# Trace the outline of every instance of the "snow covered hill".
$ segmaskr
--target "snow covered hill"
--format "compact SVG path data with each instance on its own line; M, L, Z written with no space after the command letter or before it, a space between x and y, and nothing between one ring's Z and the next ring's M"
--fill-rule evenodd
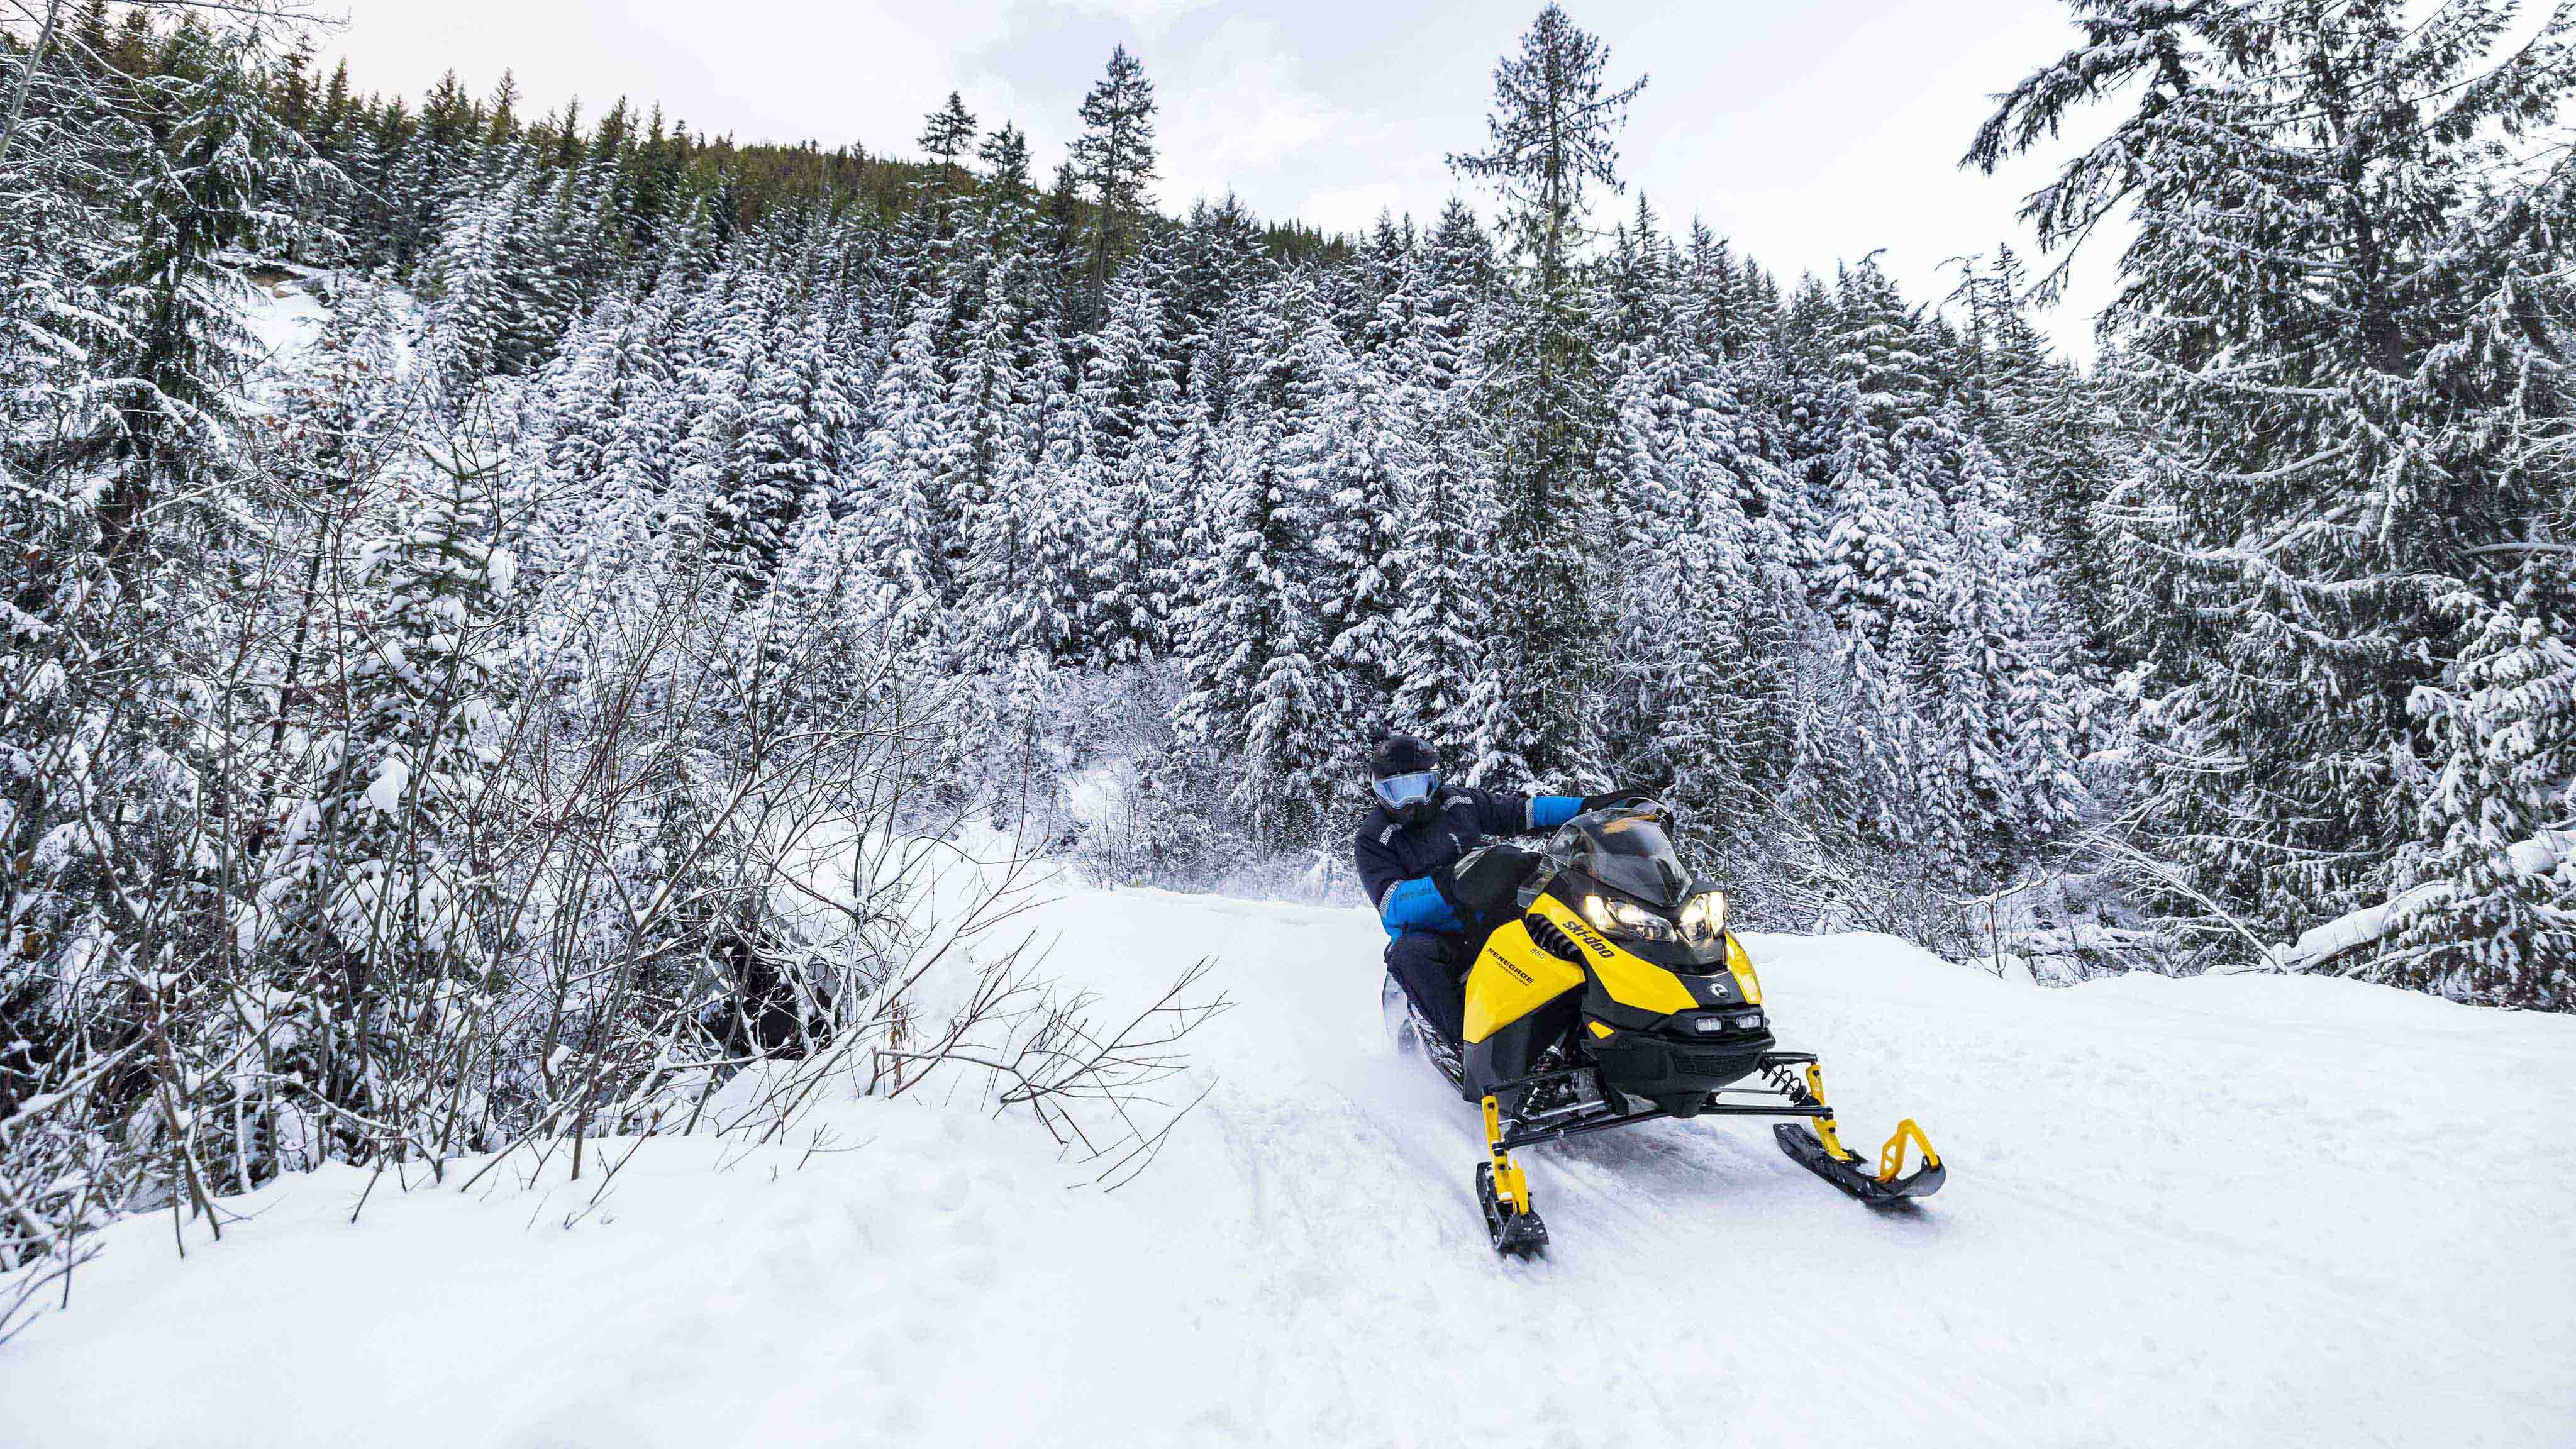
M1212 1092L1145 1177L1114 1193L1091 1189L1029 1124L906 1099L833 1108L820 1146L654 1139L614 1178L378 1193L352 1226L364 1173L335 1168L253 1193L219 1246L191 1227L182 1264L166 1217L122 1224L77 1282L73 1306L0 1351L0 1444L17 1445L1283 1444L2563 1445L2576 1440L2576 1254L2560 1130L2576 1113L2576 1019L2491 1012L2352 982L2267 976L2114 979L2058 991L2001 982L1882 937L1752 939L1784 1041L1822 1052L1852 1139L1871 1147L1900 1114L1918 1116L1953 1167L1948 1188L1913 1216L1875 1216L1790 1165L1759 1124L1663 1124L1527 1154L1556 1246L1543 1264L1500 1263L1487 1250L1469 1186L1478 1137L1469 1112L1387 1051L1375 1008L1377 931L1366 913L1137 891L1072 891L1033 914L1069 979L1132 1000L1204 952L1236 1005L1193 1039Z

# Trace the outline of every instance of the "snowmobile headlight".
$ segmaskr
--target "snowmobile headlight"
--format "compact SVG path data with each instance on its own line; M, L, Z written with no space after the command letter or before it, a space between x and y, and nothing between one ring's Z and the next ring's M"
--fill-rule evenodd
M1718 938L1726 929L1726 899L1723 891L1708 891L1695 896L1685 903L1679 914L1679 924L1683 938L1693 944L1704 944Z
M1626 901L1610 900L1596 894L1585 897L1584 913L1594 926L1606 935L1660 941L1673 940L1676 930L1672 922L1657 914Z

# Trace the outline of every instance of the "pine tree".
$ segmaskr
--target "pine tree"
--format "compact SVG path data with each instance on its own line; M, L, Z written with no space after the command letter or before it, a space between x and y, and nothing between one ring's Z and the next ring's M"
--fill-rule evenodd
M1828 523L1812 554L1811 589L1837 628L1875 631L1883 641L1902 619L1920 625L1935 613L1932 599L1951 522L1947 501L1956 484L1952 461L1960 444L1954 419L1936 413L1937 386L1908 309L1871 258L1843 272L1825 344L1837 384L1828 404L1837 420L1822 491L1814 501Z
M961 161L974 147L977 130L976 118L964 108L960 94L952 90L941 108L929 113L917 142L934 166L934 195L948 199L964 193L966 176Z
M824 507L843 466L843 441L855 435L856 409L842 390L841 374L821 319L789 316L774 327L747 398L742 434L735 449L735 473L721 497L722 515L740 543L735 546L744 562L747 581L767 578L797 535L797 523L808 510Z
M1661 256L1643 207L1619 261L1626 293L1607 323L1621 371L1609 386L1617 411L1602 467L1616 482L1624 528L1615 697L1605 702L1605 727L1622 779L1663 780L1696 835L1713 845L1788 773L1793 746L1783 725L1793 649L1804 627L1783 504L1788 485L1768 456L1777 445L1739 394L1741 374L1722 358L1722 322L1706 315L1713 301L1667 249Z
M1313 517L1280 463L1285 428L1279 412L1264 407L1229 429L1217 511L1220 538L1201 570L1183 617L1179 659L1188 690L1176 707L1175 734L1203 758L1229 761L1230 795L1258 839L1274 848L1310 840L1336 784L1330 773L1332 719L1318 655L1323 641L1296 576Z
M1191 586L1179 615L1176 657L1188 690L1175 707L1174 732L1180 743L1206 757L1222 758L1239 752L1243 729L1271 653L1283 636L1289 594L1283 564L1298 543L1278 477L1277 458L1280 424L1276 414L1266 410L1230 425L1221 439L1206 551L1192 553Z
M507 338L526 327L513 286L511 239L523 224L529 178L524 167L512 164L492 188L467 190L441 215L437 238L422 261L419 286L432 305L440 365L451 387L460 390L501 370Z
M874 421L859 464L859 488L877 565L907 598L932 606L950 600L952 547L959 530L941 469L940 442L947 384L938 350L947 310L943 299L926 294L914 305L886 368L878 377L870 410Z
M1023 629L1011 596L1023 586L1023 498L1041 442L1042 427L1029 373L1037 337L1026 310L1033 299L1023 258L1005 253L983 278L981 299L949 377L942 412L946 444L939 461L944 490L953 501L960 525L954 556L960 601L975 622L973 650L980 666L992 667L1017 656L1024 646Z
M1168 649L1168 608L1179 581L1171 562L1179 527L1167 454L1179 426L1177 391L1167 363L1162 308L1137 268L1132 267L1111 290L1108 321L1091 339L1079 396L1087 447L1095 460L1102 511L1092 532L1102 545L1090 571L1089 648L1093 656L1117 664L1158 656Z
M1090 193L1093 209L1085 288L1086 305L1078 315L1086 321L1104 317L1110 280L1121 263L1136 252L1144 213L1151 200L1146 188L1155 178L1154 95L1140 63L1122 45L1114 47L1104 76L1087 94L1080 110L1085 132L1073 145L1072 172Z
M988 168L975 197L975 243L966 253L978 267L988 271L1009 262L1026 263L1024 251L1036 223L1027 139L1016 127L1005 124L987 138L978 153ZM1013 291L1013 304L1025 307L1033 301L1033 292Z
M226 454L236 395L229 381L241 371L247 337L234 309L239 281L216 263L217 252L255 236L259 197L295 193L317 166L300 139L280 128L261 102L246 40L199 34L187 41L192 79L175 79L172 105L176 120L165 157L147 168L131 197L133 230L95 275L109 317L98 330L96 374L113 393L106 450L115 467L97 510L100 546L109 557L130 565L142 546L145 518L163 485L196 476Z
M247 938L300 1018L281 1023L278 1069L306 1096L366 1120L402 1119L404 1084L439 1080L458 1014L474 1012L498 901L493 863L477 858L472 821L502 749L501 691L494 624L513 583L513 556L496 545L489 487L472 469L454 463L406 480L389 513L396 527L361 547L354 581L376 616L334 621L364 636L342 639L323 657L346 661L346 673L322 690L340 709L316 722L310 795L280 801ZM336 1135L352 1130L336 1113L324 1125Z
M1338 325L1356 355L1373 362L1381 360L1407 330L1412 294L1409 284L1416 269L1415 238L1409 217L1400 228L1391 212L1382 209L1355 263L1340 270L1334 308Z
M2412 870L2420 885L2403 900L2395 951L2371 968L2379 978L2432 987L2460 999L2565 1011L2576 1003L2576 835L2565 827L2576 799L2566 767L2576 753L2576 636L2567 571L2543 553L2527 559L2518 596L2479 622L2444 684L2419 691L2412 702L2444 754L2443 773L2426 796L2422 829L2428 846Z
M1317 316L1291 351L1290 428L1283 442L1288 477L1313 506L1317 525L1309 583L1322 646L1317 659L1330 683L1322 702L1335 721L1328 731L1334 778L1346 782L1362 778L1368 748L1389 726L1399 663L1398 616L1405 590L1396 570L1402 549L1401 478L1413 469L1410 444L1386 395L1385 379L1359 360L1329 316Z
M1231 332L1221 339L1218 334L1232 327L1234 310L1268 272L1254 222L1231 195L1219 204L1195 203L1188 222L1160 258L1165 276L1161 289L1177 384L1185 396L1198 393L1197 370L1202 359L1221 370L1232 366ZM1207 396L1218 422L1225 419L1229 397L1224 378Z
M1435 742L1447 758L1464 761L1466 778L1502 780L1509 772L1493 756L1498 737L1490 733L1501 705L1501 684L1491 647L1490 576L1495 519L1483 415L1476 409L1482 352L1478 323L1493 269L1490 243L1468 208L1453 199L1428 239L1421 270L1422 291L1394 355L1395 393L1389 402L1415 445L1404 453L1394 530L1399 544L1391 570L1403 585L1394 631L1392 726Z
M1087 524L1095 514L1101 483L1094 464L1086 466L1082 415L1065 356L1050 337L1042 337L1033 355L1030 388L1034 452L1017 479L1016 495L1025 560L1013 587L1019 592L1022 649L1051 664L1081 657L1086 564L1092 544Z
M1974 268L1960 290L1971 306L1968 406L1978 437L1991 446L2016 480L2012 505L2025 533L2041 547L2049 570L2082 615L2085 653L2096 664L2115 668L2128 662L2115 637L2115 586L2109 536L2098 515L2112 481L2103 391L2069 364L2046 353L2044 341L2022 313L2027 280L2010 246L2003 246L1992 269Z
M1497 553L1513 564L1495 622L1507 713L1501 724L1536 777L1544 781L1571 780L1597 769L1582 681L1599 648L1600 630L1586 550L1602 499L1596 463L1604 413L1579 266L1585 194L1593 186L1617 190L1615 134L1644 79L1614 91L1604 89L1605 49L1550 3L1522 39L1521 51L1497 65L1489 150L1450 158L1461 173L1495 183L1507 204L1506 230L1521 275L1500 312L1495 364L1487 381L1496 425Z
M510 319L498 338L496 362L501 373L516 375L530 371L552 356L572 322L579 299L580 256L585 246L579 234L582 222L569 174L551 173L542 177L526 204L519 209L505 243Z
M1778 842L1755 839L1766 803L1776 801L1794 769L1795 741L1787 724L1794 711L1797 590L1793 575L1776 561L1766 567L1731 534L1727 501L1710 489L1703 523L1682 528L1668 546L1670 590L1651 651L1659 665L1654 720L1659 748L1633 763L1643 776L1657 781L1691 842L1723 860L1735 849L1776 851Z

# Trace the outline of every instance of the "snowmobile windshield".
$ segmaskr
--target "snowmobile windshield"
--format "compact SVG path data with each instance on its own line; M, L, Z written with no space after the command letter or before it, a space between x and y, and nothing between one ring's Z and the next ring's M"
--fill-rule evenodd
M1644 814L1579 817L1566 825L1556 844L1568 850L1576 864L1603 885L1654 906L1670 909L1680 906L1691 880L1666 833L1654 817Z
M1426 771L1403 774L1373 781L1373 788L1378 798L1390 809L1398 809L1429 796L1438 786L1438 774Z

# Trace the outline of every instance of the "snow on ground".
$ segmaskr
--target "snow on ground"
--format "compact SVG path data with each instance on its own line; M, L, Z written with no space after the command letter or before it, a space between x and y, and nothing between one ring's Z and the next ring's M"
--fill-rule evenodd
M241 380L242 401L254 410L268 407L278 392L305 370L307 356L322 337L342 287L372 284L348 274L229 252L222 259L241 269L248 289L240 315L250 339L250 370ZM399 325L388 340L394 365L408 373L415 355L414 338L425 323L420 304L406 289L385 286L381 297Z
M253 409L265 408L276 393L303 369L307 355L322 336L333 312L326 295L334 282L334 273L232 251L219 258L239 270L244 289L240 316L248 335L250 369L241 380L243 401Z
M313 290L310 278L301 278L259 285L251 306L246 309L246 319L263 372L281 375L290 372L320 337L331 312L326 304Z
M1868 1150L1900 1114L1919 1117L1952 1166L1947 1188L1910 1216L1875 1216L1789 1164L1759 1124L1661 1124L1530 1153L1533 1185L1556 1242L1545 1263L1502 1264L1486 1248L1469 1185L1478 1139L1471 1113L1385 1047L1376 1006L1378 932L1366 912L1132 891L1075 891L1033 913L1067 978L1134 1002L1204 952L1235 1004L1197 1039L1214 1090L1143 1180L1105 1195L1026 1123L908 1099L833 1108L820 1143L646 1142L594 1206L597 1178L378 1192L352 1226L365 1175L344 1168L279 1183L236 1204L251 1217L177 1261L166 1216L118 1226L65 1312L0 1351L0 1444L23 1445L1277 1444L1282 1445L2563 1445L2576 1441L2576 1264L2560 1130L2576 1111L2576 1019L2495 1013L2347 981L2267 976L2111 979L2057 991L1997 980L1880 936L1751 939L1784 1040L1821 1051L1851 1139Z

